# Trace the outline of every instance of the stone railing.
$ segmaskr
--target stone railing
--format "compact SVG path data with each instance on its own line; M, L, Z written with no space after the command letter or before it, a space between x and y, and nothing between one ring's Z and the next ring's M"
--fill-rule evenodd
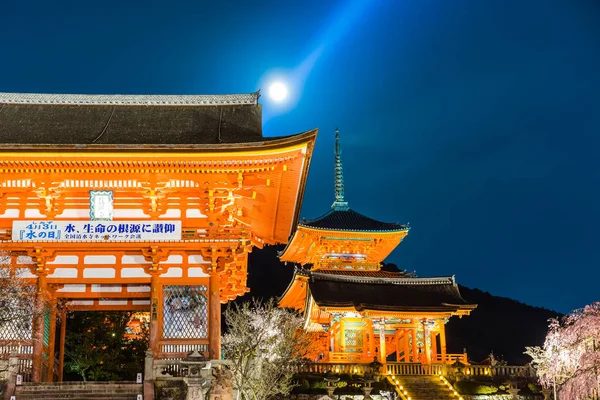
M445 364L431 364L409 363L387 363L385 366L385 373L388 375L437 375L445 373Z
M304 363L306 364L292 365L289 366L289 371L295 373L308 373L325 374L329 373L338 374L346 374L363 375L367 372L371 372L371 368L369 364L360 364L338 363Z
M536 377L535 369L529 366L510 366L506 365L500 366L476 366L472 365L460 368L462 373L467 376L471 375L476 376L496 376L511 377L534 378Z
M459 372L467 376L493 376L512 377L535 378L536 374L534 369L528 366L477 366L473 365L456 368L446 363L436 363L428 364L396 362L388 362L383 367L382 373L393 376L434 375L444 375L453 374ZM368 372L373 372L371 364L333 363L307 363L298 365L290 365L289 370L294 373L306 373L325 374L329 373L338 374L346 374L363 375ZM159 360L165 362L168 360Z

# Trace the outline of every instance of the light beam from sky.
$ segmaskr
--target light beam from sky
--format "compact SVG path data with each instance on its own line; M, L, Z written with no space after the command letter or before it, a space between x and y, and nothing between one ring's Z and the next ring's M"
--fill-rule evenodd
M272 101L274 106L263 110L263 126L267 123L269 119L286 111L298 103L305 83L318 60L323 54L326 48L331 47L341 40L345 33L355 25L359 18L366 18L367 7L373 3L369 0L351 0L353 1L343 2L341 8L336 10L332 21L324 27L323 32L319 37L314 48L293 70L285 72L277 71L269 71L261 80L261 86L265 86L265 83L269 88L269 97ZM287 90L286 95L286 102L278 101L271 93L271 89L279 82L286 82L284 86Z

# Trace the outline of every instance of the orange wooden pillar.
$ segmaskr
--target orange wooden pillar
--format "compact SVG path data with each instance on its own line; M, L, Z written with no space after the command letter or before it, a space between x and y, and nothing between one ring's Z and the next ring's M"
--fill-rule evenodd
M438 358L437 339L437 332L433 331L432 331L430 337L431 335L431 357L434 362L436 362Z
M399 362L400 360L400 342L399 329L396 329L394 337L396 350L396 362Z
M440 330L440 351L443 362L446 362L446 344L445 329L445 325L441 323Z
M409 345L409 331L405 329L404 330L403 334L404 342L404 356L403 361L406 362L410 362L410 357L409 352L410 354Z
M61 311L61 324L60 328L59 351L59 362L58 381L61 382L63 381L64 359L65 348L66 328L66 308L64 305Z
M412 352L413 356L412 357L412 362L417 362L421 361L419 359L417 343L416 327L411 330L412 340Z
M221 359L221 314L220 291L220 275L216 272L211 272L209 284L209 313L208 317L209 319L209 358L217 360Z
M425 356L425 361L426 365L431 363L431 359L430 342L428 339L430 339L430 333L428 328L425 321L424 323L423 321L423 341Z
M161 329L160 322L162 317L160 312L162 308L160 303L162 287L160 285L158 273L151 273L151 303L150 328L149 349L151 349L154 359L158 358L159 352L159 342Z
M385 329L384 322L383 319L380 323L379 327L380 345L380 350L381 358L380 362L385 365L387 360L386 344L385 339Z
M345 322L343 317L341 317L339 325L340 329L340 336L339 347L338 351L344 353L345 353L346 349L345 336Z
M44 327L45 301L47 289L47 281L45 273L39 273L37 281L36 295L34 303L33 330L32 334L33 344L33 357L32 382L41 382L42 376L42 367L44 342Z
M48 370L46 378L46 382L52 382L54 379L55 350L56 333L57 305L56 299L52 299L50 303L50 320L49 331L48 354Z

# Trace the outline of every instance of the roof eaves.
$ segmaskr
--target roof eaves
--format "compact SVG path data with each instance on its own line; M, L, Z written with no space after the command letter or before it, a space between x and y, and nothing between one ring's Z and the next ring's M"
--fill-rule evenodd
M53 94L31 93L0 93L0 104L31 105L132 105L159 106L192 106L215 105L254 105L258 104L259 92L244 94L198 95L132 95L110 94Z

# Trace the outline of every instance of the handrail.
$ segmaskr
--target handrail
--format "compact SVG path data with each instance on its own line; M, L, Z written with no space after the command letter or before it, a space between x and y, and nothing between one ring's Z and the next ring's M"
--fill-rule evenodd
M389 363L385 365L386 370L385 371L387 375L436 375L444 373L444 364L432 364L410 363Z
M497 366L474 366L472 365L461 368L464 375L487 376L493 376L516 377L536 377L535 369L529 366L511 366L505 365Z

